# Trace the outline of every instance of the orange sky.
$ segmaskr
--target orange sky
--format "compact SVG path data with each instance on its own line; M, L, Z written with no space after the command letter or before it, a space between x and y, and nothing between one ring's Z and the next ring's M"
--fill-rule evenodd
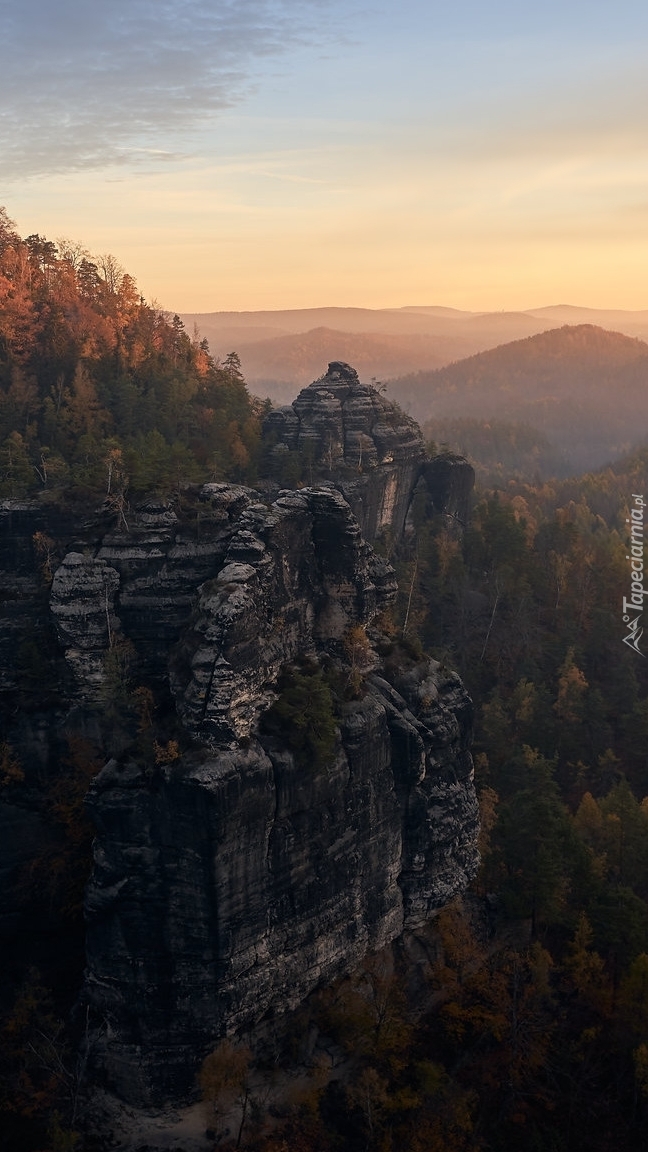
M366 7L330 0L324 21L319 4L283 2L287 22L281 36L268 40L266 0L254 0L228 31L228 54L216 59L186 24L168 25L168 45L152 49L145 22L132 27L127 43L114 36L115 75L101 63L110 49L111 24L72 24L78 0L70 0L70 28L61 30L77 68L57 71L46 34L0 50L9 111L0 134L0 198L22 231L80 240L94 253L110 251L133 273L146 297L179 312L337 305L380 307L433 303L475 310L516 309L566 302L598 307L648 309L648 130L644 118L646 12L624 0L611 11L598 2L546 6L542 18L504 1L485 6L461 0L450 15L446 4L378 0L368 21ZM41 15L47 21L46 0L27 0L25 20ZM147 55L130 51L139 27ZM188 1L206 20L211 9L200 0ZM125 17L142 7L142 0L130 0ZM214 45L224 30L213 26Z

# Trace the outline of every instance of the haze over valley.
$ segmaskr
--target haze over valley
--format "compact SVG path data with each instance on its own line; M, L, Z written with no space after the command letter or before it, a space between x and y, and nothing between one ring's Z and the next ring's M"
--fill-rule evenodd
M331 308L239 313L185 314L182 318L189 330L208 340L212 352L222 359L235 350L251 390L277 404L289 403L297 390L319 376L323 364L335 359L353 363L363 380L378 382L388 395L424 426L428 435L468 452L465 425L461 430L453 420L507 421L534 429L541 439L530 453L529 474L571 474L601 465L626 453L648 437L648 311L597 310L564 305L524 312L472 313L439 307L411 307L383 310Z
M283 403L292 397L295 386L302 387L316 377L325 361L336 358L355 364L362 378L387 379L430 368L437 368L499 345L564 325L591 324L648 341L648 311L597 309L560 305L519 312L471 312L435 306L411 306L395 309L380 309L331 307L241 312L180 313L189 333L195 329L209 342L211 353L222 359L233 350L239 354L246 379L252 389Z

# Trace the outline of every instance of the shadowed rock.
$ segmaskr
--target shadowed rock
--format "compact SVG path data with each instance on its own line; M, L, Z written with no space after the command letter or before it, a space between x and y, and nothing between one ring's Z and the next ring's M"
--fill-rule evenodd
M477 868L477 813L470 754L471 706L458 678L425 659L391 683L366 635L358 663L365 684L354 697L338 701L335 742L326 763L306 762L263 725L262 718L279 693L281 669L304 656L320 668L331 661L343 686L353 673L345 645L351 629L366 627L395 595L393 572L370 548L340 491L328 486L284 493L269 507L249 499L235 522L216 574L201 586L192 619L171 655L171 682L182 722L197 742L196 750L148 775L135 763L110 763L95 781L88 802L97 831L94 869L87 893L88 961L86 995L97 1021L110 1021L93 1051L99 1074L125 1099L146 1104L191 1092L197 1065L219 1036L255 1025L268 1009L280 1013L298 1005L315 986L351 969L370 948L382 948L407 926L419 924L463 890Z
M292 405L269 412L264 424L264 438L271 447L269 455L271 473L280 475L288 454L295 454L306 480L329 479L342 491L360 524L364 537L371 542L386 532L397 541L402 535L417 483L421 480L429 487L435 511L467 523L468 501L474 478L473 470L463 458L446 456L430 460L418 425L395 404L389 401L373 386L361 383L355 370L347 364L335 361L329 364L326 374L302 390Z
M352 969L367 953L422 922L464 889L477 867L477 811L470 754L471 704L459 680L431 660L405 659L390 672L378 654L376 619L396 594L394 572L369 544L380 531L402 537L416 485L423 484L430 510L461 520L471 477L463 461L427 462L418 428L344 364L332 363L326 376L302 392L292 407L270 415L279 450L301 452L312 464L314 482L304 489L280 491L272 504L240 485L208 484L185 512L152 501L129 513L128 525L109 526L100 512L91 524L47 521L39 507L4 508L0 556L6 575L5 650L24 623L46 615L47 588L33 544L34 532L50 529L55 570L49 597L51 634L61 694L57 724L65 724L65 707L94 732L111 644L127 643L138 684L151 684L168 709L175 704L189 751L168 759L139 756L134 747L106 765L89 790L88 805L96 830L93 871L87 891L87 970L84 998L91 1008L93 1075L136 1104L178 1099L193 1092L197 1065L219 1037L256 1025L264 1014L294 1008L314 987ZM323 758L298 756L289 736L266 722L288 667L327 677L336 691L330 747ZM39 831L34 817L6 804L7 834L0 872L11 881L25 861L13 831L19 830L29 850ZM17 905L6 897L6 923L15 922ZM44 713L43 725L55 740L53 715Z

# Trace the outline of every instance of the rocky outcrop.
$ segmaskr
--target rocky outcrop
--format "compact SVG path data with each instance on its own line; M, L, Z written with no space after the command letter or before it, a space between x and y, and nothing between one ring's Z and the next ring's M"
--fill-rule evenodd
M104 657L119 626L119 621L115 611L115 596L120 584L119 573L102 559L76 552L68 552L54 575L50 607L55 619L59 638L65 649L67 661L73 670L81 695L91 695L104 679Z
M119 572L118 614L123 634L131 640L149 677L167 679L167 659L170 646L177 641L188 621L195 601L196 589L219 569L241 512L258 497L243 486L216 483L205 485L195 506L179 516L167 503L150 503L139 507L129 519L128 530L114 530L103 537L96 557Z
M135 765L108 764L95 783L88 802L97 830L94 874L88 890L88 971L86 992L99 1027L94 1055L102 1078L128 1101L151 1104L191 1092L198 1063L220 1036L253 1027L269 1010L279 1014L294 1007L316 986L352 969L370 949L378 949L399 935L405 925L418 925L463 890L476 869L477 812L469 751L469 709L461 686L430 665L420 672L409 703L381 677L371 678L363 697L341 709L335 754L324 768L299 764L291 752L253 739L248 747L190 755L149 782Z
M198 587L220 568L240 511L258 496L237 485L208 485L180 516L165 503L147 503L128 515L128 528L116 529L113 514L100 508L92 512L34 500L0 501L0 581L3 587L0 620L0 691L1 739L20 768L21 783L0 782L0 938L15 941L15 932L34 932L35 917L45 933L54 931L45 907L34 910L34 887L26 882L34 859L58 848L57 829L42 816L44 795L59 773L67 771L67 731L98 742L97 712L111 641L129 641L134 684L150 683L168 697L168 656L191 615Z
M191 1090L197 1063L218 1037L253 1026L267 1012L293 1008L318 984L350 969L369 949L382 947L409 925L421 923L463 889L475 870L477 813L470 755L471 706L457 677L426 660L389 678L363 629L395 595L393 572L364 541L346 500L333 487L284 492L269 508L251 499L238 518L217 574L202 585L194 613L171 658L171 681L180 718L198 746L176 761L147 772L133 762L110 762L93 785L88 802L97 831L95 865L87 897L88 935L87 996L99 1026L95 1057L103 1077L126 1099L149 1103ZM305 655L344 686L350 681L349 635L360 643L352 660L363 681L356 692L337 694L335 743L325 763L305 762L263 725L263 716L280 692L280 669Z
M250 489L222 483L205 485L195 506L181 517L166 503L140 505L129 518L128 527L104 527L90 548L66 553L54 574L49 602L60 644L75 678L76 693L87 700L94 698L104 679L106 655L113 640L129 640L140 676L167 683L169 652L188 624L200 585L220 570L232 536L237 529L239 514L258 497Z
M341 638L353 624L366 624L393 599L396 587L392 570L367 545L346 501L334 488L285 492L269 507L253 503L242 513L217 577L202 586L194 620L185 633L172 666L172 683L178 711L186 729L205 744L224 746L253 735L259 716L276 698L276 685L282 665Z
M471 705L458 678L429 659L417 661L376 624L396 593L394 573L367 542L383 531L397 539L406 530L414 492L423 492L430 511L461 518L471 475L460 461L427 462L418 428L345 365L331 364L326 376L301 394L294 406L270 417L276 458L295 452L313 472L313 484L262 494L237 485L209 484L178 508L149 501L116 525L107 510L80 524L72 514L48 518L38 506L8 507L4 518L7 622L5 650L37 620L56 682L55 703L26 724L43 777L46 749L69 718L90 737L123 726L111 758L91 787L87 805L96 829L93 872L87 891L87 970L84 998L91 1009L93 1073L127 1099L145 1105L191 1093L199 1061L220 1037L255 1026L263 1016L293 1008L317 985L351 969L366 953L425 921L465 887L476 868L477 812L470 755ZM292 731L269 721L286 700L286 670L317 687L331 732L321 755L298 753ZM0 875L18 875L40 833L38 810L12 792L6 805L6 867L0 851ZM166 745L148 741L129 696L139 684L157 706ZM113 653L128 652L128 672L106 711ZM20 913L9 899L0 911L9 927ZM15 677L4 685L8 693L22 691Z
M302 390L293 404L270 411L263 426L270 475L278 476L293 473L312 483L314 479L328 479L343 493L369 542L386 535L392 544L399 542L406 527L415 493L422 490L428 502L430 514L442 514L462 527L468 522L470 494L474 483L474 471L466 460L448 452L429 459L419 426L373 386L361 383L355 370L343 362L331 362L325 375Z
M265 419L264 434L270 448L271 470L281 471L290 452L299 457L305 476L332 479L343 493L359 522L365 539L372 541L387 530L397 538L402 533L411 499L425 456L425 447L419 426L370 385L362 384L353 368L341 362L332 362L324 376L302 390L292 405L275 410Z

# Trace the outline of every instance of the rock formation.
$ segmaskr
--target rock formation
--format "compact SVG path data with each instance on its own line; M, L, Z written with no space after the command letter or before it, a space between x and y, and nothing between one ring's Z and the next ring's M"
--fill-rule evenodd
M468 518L468 502L474 479L473 470L463 458L447 454L429 461L419 426L372 386L362 384L353 368L343 362L331 362L325 375L302 390L292 405L279 408L269 413L264 426L265 439L270 447L269 462L271 472L281 476L290 461L298 464L307 480L329 479L342 491L359 522L365 539L372 542L385 533L397 541L402 535L417 483L422 485L435 509L465 525Z
M296 1006L319 982L330 980L397 936L405 926L421 923L463 889L475 870L477 815L469 750L471 708L458 679L427 660L399 670L390 683L371 644L359 632L362 684L355 696L336 702L336 742L326 763L305 763L259 721L279 694L280 670L300 658L335 672L342 683L349 678L348 635L368 623L394 596L393 574L364 541L346 501L336 489L316 488L283 494L270 508L251 502L242 513L217 575L201 587L194 614L172 657L172 683L180 719L197 744L186 756L149 774L134 762L109 763L94 784L88 801L97 830L94 873L88 891L88 995L97 1019L110 1025L98 1053L104 1077L125 1098L148 1103L191 1089L197 1061L220 1035L254 1025L268 1009L279 1011Z
M468 475L464 461L429 462L417 427L342 364L331 364L327 375L268 421L274 458L300 453L314 476L307 488L275 492L272 501L241 485L209 484L183 513L157 503L142 506L117 528L100 516L82 526L69 520L56 526L50 605L61 682L86 726L97 725L111 687L110 658L127 650L130 670L120 700L139 684L150 685L175 739L146 748L146 733L114 740L114 754L92 785L87 804L96 828L93 871L87 892L87 970L84 998L92 1010L94 1073L127 1100L147 1104L191 1093L200 1060L220 1037L253 1026L265 1014L294 1008L315 986L342 973L409 927L422 923L464 888L476 869L477 811L470 758L471 706L459 679L429 659L417 660L378 626L396 591L393 569L367 543L381 532L403 535L414 492L423 490L436 511L461 519ZM295 685L306 694L302 712L289 724L285 719ZM34 508L21 511L31 546L39 512ZM295 739L300 724L312 742L310 755ZM29 595L42 600L44 584L35 573Z

